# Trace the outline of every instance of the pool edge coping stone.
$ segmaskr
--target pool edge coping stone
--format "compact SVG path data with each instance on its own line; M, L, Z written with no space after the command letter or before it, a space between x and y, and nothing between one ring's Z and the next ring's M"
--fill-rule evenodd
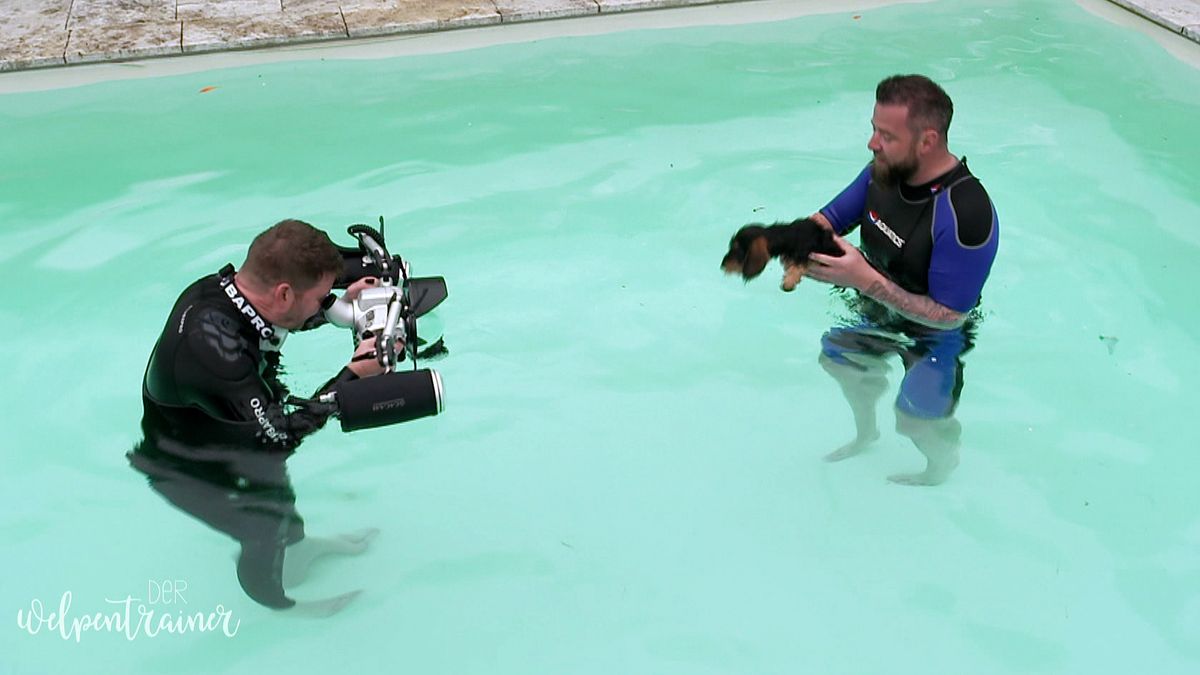
M322 42L334 42L445 31L489 25L583 17L615 12L659 10L691 6L724 4L751 0L414 0L380 0L367 2L335 1L300 3L292 13L285 11L248 14L238 11L228 16L198 16L190 12L170 22L157 17L133 21L126 11L107 23L90 13L82 25L74 26L75 16L67 14L60 41L50 38L44 32L0 34L0 39L9 40L0 52L0 73L27 70L60 68L83 63L126 62L190 55L207 52L250 50ZM280 27L279 31L239 37L231 33L228 40L194 39L195 35L236 26L252 21L265 26L275 21ZM286 27L303 24L316 14L327 15L335 6L342 25L339 30L293 31ZM137 47L137 38L163 24L179 25L178 38L172 42ZM76 43L88 37L87 53L71 54L73 32L86 29L86 33L75 37ZM454 12L455 7L468 9L464 12ZM61 54L54 46L62 43ZM200 3L188 2L189 8Z
M32 21L8 34L0 29L0 73L27 70L61 68L81 63L124 62L181 56L199 53L259 49L317 42L339 42L451 30L488 25L573 18L622 12L645 11L745 2L752 0L318 0L297 2L290 13L284 9L290 3L283 1L279 12L245 14L239 9L230 16L179 16L179 3L192 7L201 3L176 0L176 17L170 20L152 16L133 21L126 10L107 22L92 13L76 18L74 7L103 6L105 0L86 0L72 4L64 20L61 36L48 35L49 24ZM1110 3L1200 45L1200 0L1105 0ZM234 26L248 22L277 29L239 38L233 30L224 40L218 26ZM146 38L163 25L179 25L177 41ZM217 5L233 7L250 0L228 0ZM218 34L199 41L189 36L205 35L206 30ZM86 52L72 54L72 49L83 42ZM306 24L313 28L306 30L295 29ZM337 13L339 21L332 21L332 13Z

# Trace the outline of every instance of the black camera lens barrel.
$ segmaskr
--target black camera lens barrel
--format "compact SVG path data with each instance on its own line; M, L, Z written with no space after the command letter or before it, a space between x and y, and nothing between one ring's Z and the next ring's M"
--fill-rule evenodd
M441 377L435 370L421 369L412 371L392 372L355 380L338 385L336 395L342 430L347 432L401 423L441 413L443 409L443 391Z

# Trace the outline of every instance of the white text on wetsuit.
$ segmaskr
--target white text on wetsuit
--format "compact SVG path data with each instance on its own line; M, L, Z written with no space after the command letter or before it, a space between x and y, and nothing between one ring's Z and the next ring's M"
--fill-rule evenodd
M259 398L255 397L250 400L250 405L258 422L268 437L277 442L282 441L287 439L287 435L278 431L266 416L263 406Z
M869 218L874 226L882 232L893 244L899 248L904 248L905 240L901 238L872 210L868 212Z
M252 327L256 329L263 339L270 339L274 333L273 327L265 322L259 315L256 309L241 295L231 279L221 279L220 282L226 294L241 313L249 317Z

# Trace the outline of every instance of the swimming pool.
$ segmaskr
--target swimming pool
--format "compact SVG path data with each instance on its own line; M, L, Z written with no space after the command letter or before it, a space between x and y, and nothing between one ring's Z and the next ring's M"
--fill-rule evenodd
M11 622L0 633L0 672L375 672L754 672L1189 673L1200 663L1200 525L1195 504L1198 319L1190 293L1200 246L1199 73L1145 37L1069 4L1018 0L913 4L738 25L627 31L382 59L299 59L0 96L0 156L19 159L0 168L0 256L7 293L0 326L6 360L2 607ZM233 542L163 503L123 457L139 437L141 371L171 303L188 282L242 256L251 235L283 216L304 217L348 243L343 227L387 215L390 241L419 273L446 276L451 296L439 310L451 355L436 364L446 384L446 413L406 425L342 436L334 424L307 441L289 464L300 510L312 534L382 528L366 555L327 561L293 595L307 599L366 589L343 613L323 621L282 618L244 598L233 577ZM819 460L853 431L837 386L817 366L818 340L840 309L838 300L813 283L783 295L770 277L743 286L716 267L728 237L739 224L811 213L850 180L863 163L874 84L886 73L924 71L945 85L958 107L950 140L994 196L1005 230L958 416L965 429L961 464L947 484L923 490L888 484L885 475L919 468L921 457L880 412L884 435L874 452L834 465ZM34 636L12 621L36 600L53 610L69 590L72 615L113 611L107 601L135 597L158 612L227 610L238 623L233 638L218 631L134 637L99 629L68 640L47 626ZM343 361L350 336L331 328L289 339L286 358L296 390L312 389Z

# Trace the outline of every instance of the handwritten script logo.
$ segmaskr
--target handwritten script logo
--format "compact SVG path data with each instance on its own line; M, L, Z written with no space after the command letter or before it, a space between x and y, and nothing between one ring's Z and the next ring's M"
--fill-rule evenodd
M71 615L73 596L72 591L65 591L61 596L57 611L47 611L40 599L31 600L29 611L20 608L17 613L17 626L34 636L44 629L49 633L57 632L63 640L81 641L85 632L106 632L123 634L127 640L131 641L142 635L152 639L162 633L179 635L189 633L220 632L231 638L235 636L240 626L240 619L234 619L232 611L218 603L211 612L161 609L153 609L154 605L186 603L182 593L187 584L179 581L151 581L148 590L149 607L142 599L128 595L123 599L104 599L107 604L114 606L111 611Z

